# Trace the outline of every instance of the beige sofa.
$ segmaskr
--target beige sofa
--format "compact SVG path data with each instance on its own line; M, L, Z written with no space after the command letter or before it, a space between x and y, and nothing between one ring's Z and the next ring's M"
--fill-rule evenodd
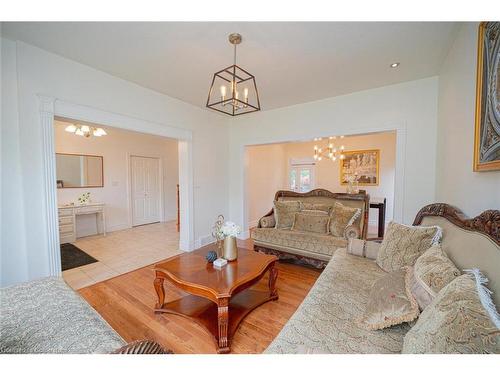
M267 349L265 353L401 353L404 337L411 326L406 323L381 330L371 331L361 328L355 320L362 315L373 282L386 273L372 259L349 254L346 249L338 249L301 305ZM460 211L446 204L435 204L424 207L418 214L413 225L438 225L443 229L442 248L459 269L479 268L489 280L488 288L493 292L493 299L496 306L500 306L500 210L490 210L473 219L466 219Z
M272 209L269 213L259 220L258 226L250 233L254 243L254 250L276 255L282 260L286 259L303 262L318 268L324 268L337 249L346 247L347 241L346 237L335 237L329 234L321 234L306 232L293 231L289 229L278 229L273 226L274 210ZM305 203L315 203L332 205L337 202L350 207L359 208L362 212L349 232L357 238L366 238L368 224L369 197L364 190L357 194L335 193L322 189L316 189L306 193L299 193L281 190L275 194L275 201L299 201ZM266 227L265 223L272 223Z
M79 354L102 353L139 354L157 354L168 353L161 346L153 341L139 341L127 344L107 322L81 297L66 284L62 278L49 277L0 289L1 308L0 313L0 353L25 354L37 353L44 354Z

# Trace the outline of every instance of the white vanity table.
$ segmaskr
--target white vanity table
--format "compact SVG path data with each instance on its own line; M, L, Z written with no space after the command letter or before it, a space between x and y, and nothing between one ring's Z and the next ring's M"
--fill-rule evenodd
M62 244L76 241L76 217L79 215L96 215L96 224L99 233L99 226L101 229L101 233L106 236L105 215L105 203L89 203L82 205L77 204L59 205L58 208L58 215L60 244Z

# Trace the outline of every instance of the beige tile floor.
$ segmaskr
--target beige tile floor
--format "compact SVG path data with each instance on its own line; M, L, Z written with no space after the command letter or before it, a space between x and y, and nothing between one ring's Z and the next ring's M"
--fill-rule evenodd
M63 272L63 278L74 290L79 289L151 264L178 254L182 252L179 248L179 234L176 230L176 224L174 220L169 222L146 225L109 233L105 236L99 235L80 238L73 244L98 260L98 262L69 270Z

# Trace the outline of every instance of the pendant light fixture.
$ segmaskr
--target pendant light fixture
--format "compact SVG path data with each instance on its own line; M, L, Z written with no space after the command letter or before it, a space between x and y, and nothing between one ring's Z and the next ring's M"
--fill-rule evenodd
M254 112L260 110L260 104L259 97L254 76L236 64L236 46L242 42L242 36L236 32L229 35L229 41L234 47L234 64L228 67L215 73L213 77L206 105L209 108L233 116Z
M74 135L82 136L86 138L90 138L91 136L98 137L104 136L108 134L107 133L103 128L85 125L75 124L69 124L65 129L65 131L72 133L76 134Z
M338 148L335 143L338 137L334 136L328 138L328 143L324 146L318 145L314 145L314 153L313 157L315 161L320 161L324 159L322 158L329 159L332 161L343 160L345 157L344 153L345 149L344 145L342 144ZM314 141L316 142L320 142L324 139L320 138L315 138ZM344 136L340 136L341 143Z

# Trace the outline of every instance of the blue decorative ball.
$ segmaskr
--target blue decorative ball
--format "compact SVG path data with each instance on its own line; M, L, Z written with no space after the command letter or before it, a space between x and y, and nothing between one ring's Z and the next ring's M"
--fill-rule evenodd
M213 263L217 258L218 257L216 252L214 251L209 251L206 256L206 260L210 263Z

